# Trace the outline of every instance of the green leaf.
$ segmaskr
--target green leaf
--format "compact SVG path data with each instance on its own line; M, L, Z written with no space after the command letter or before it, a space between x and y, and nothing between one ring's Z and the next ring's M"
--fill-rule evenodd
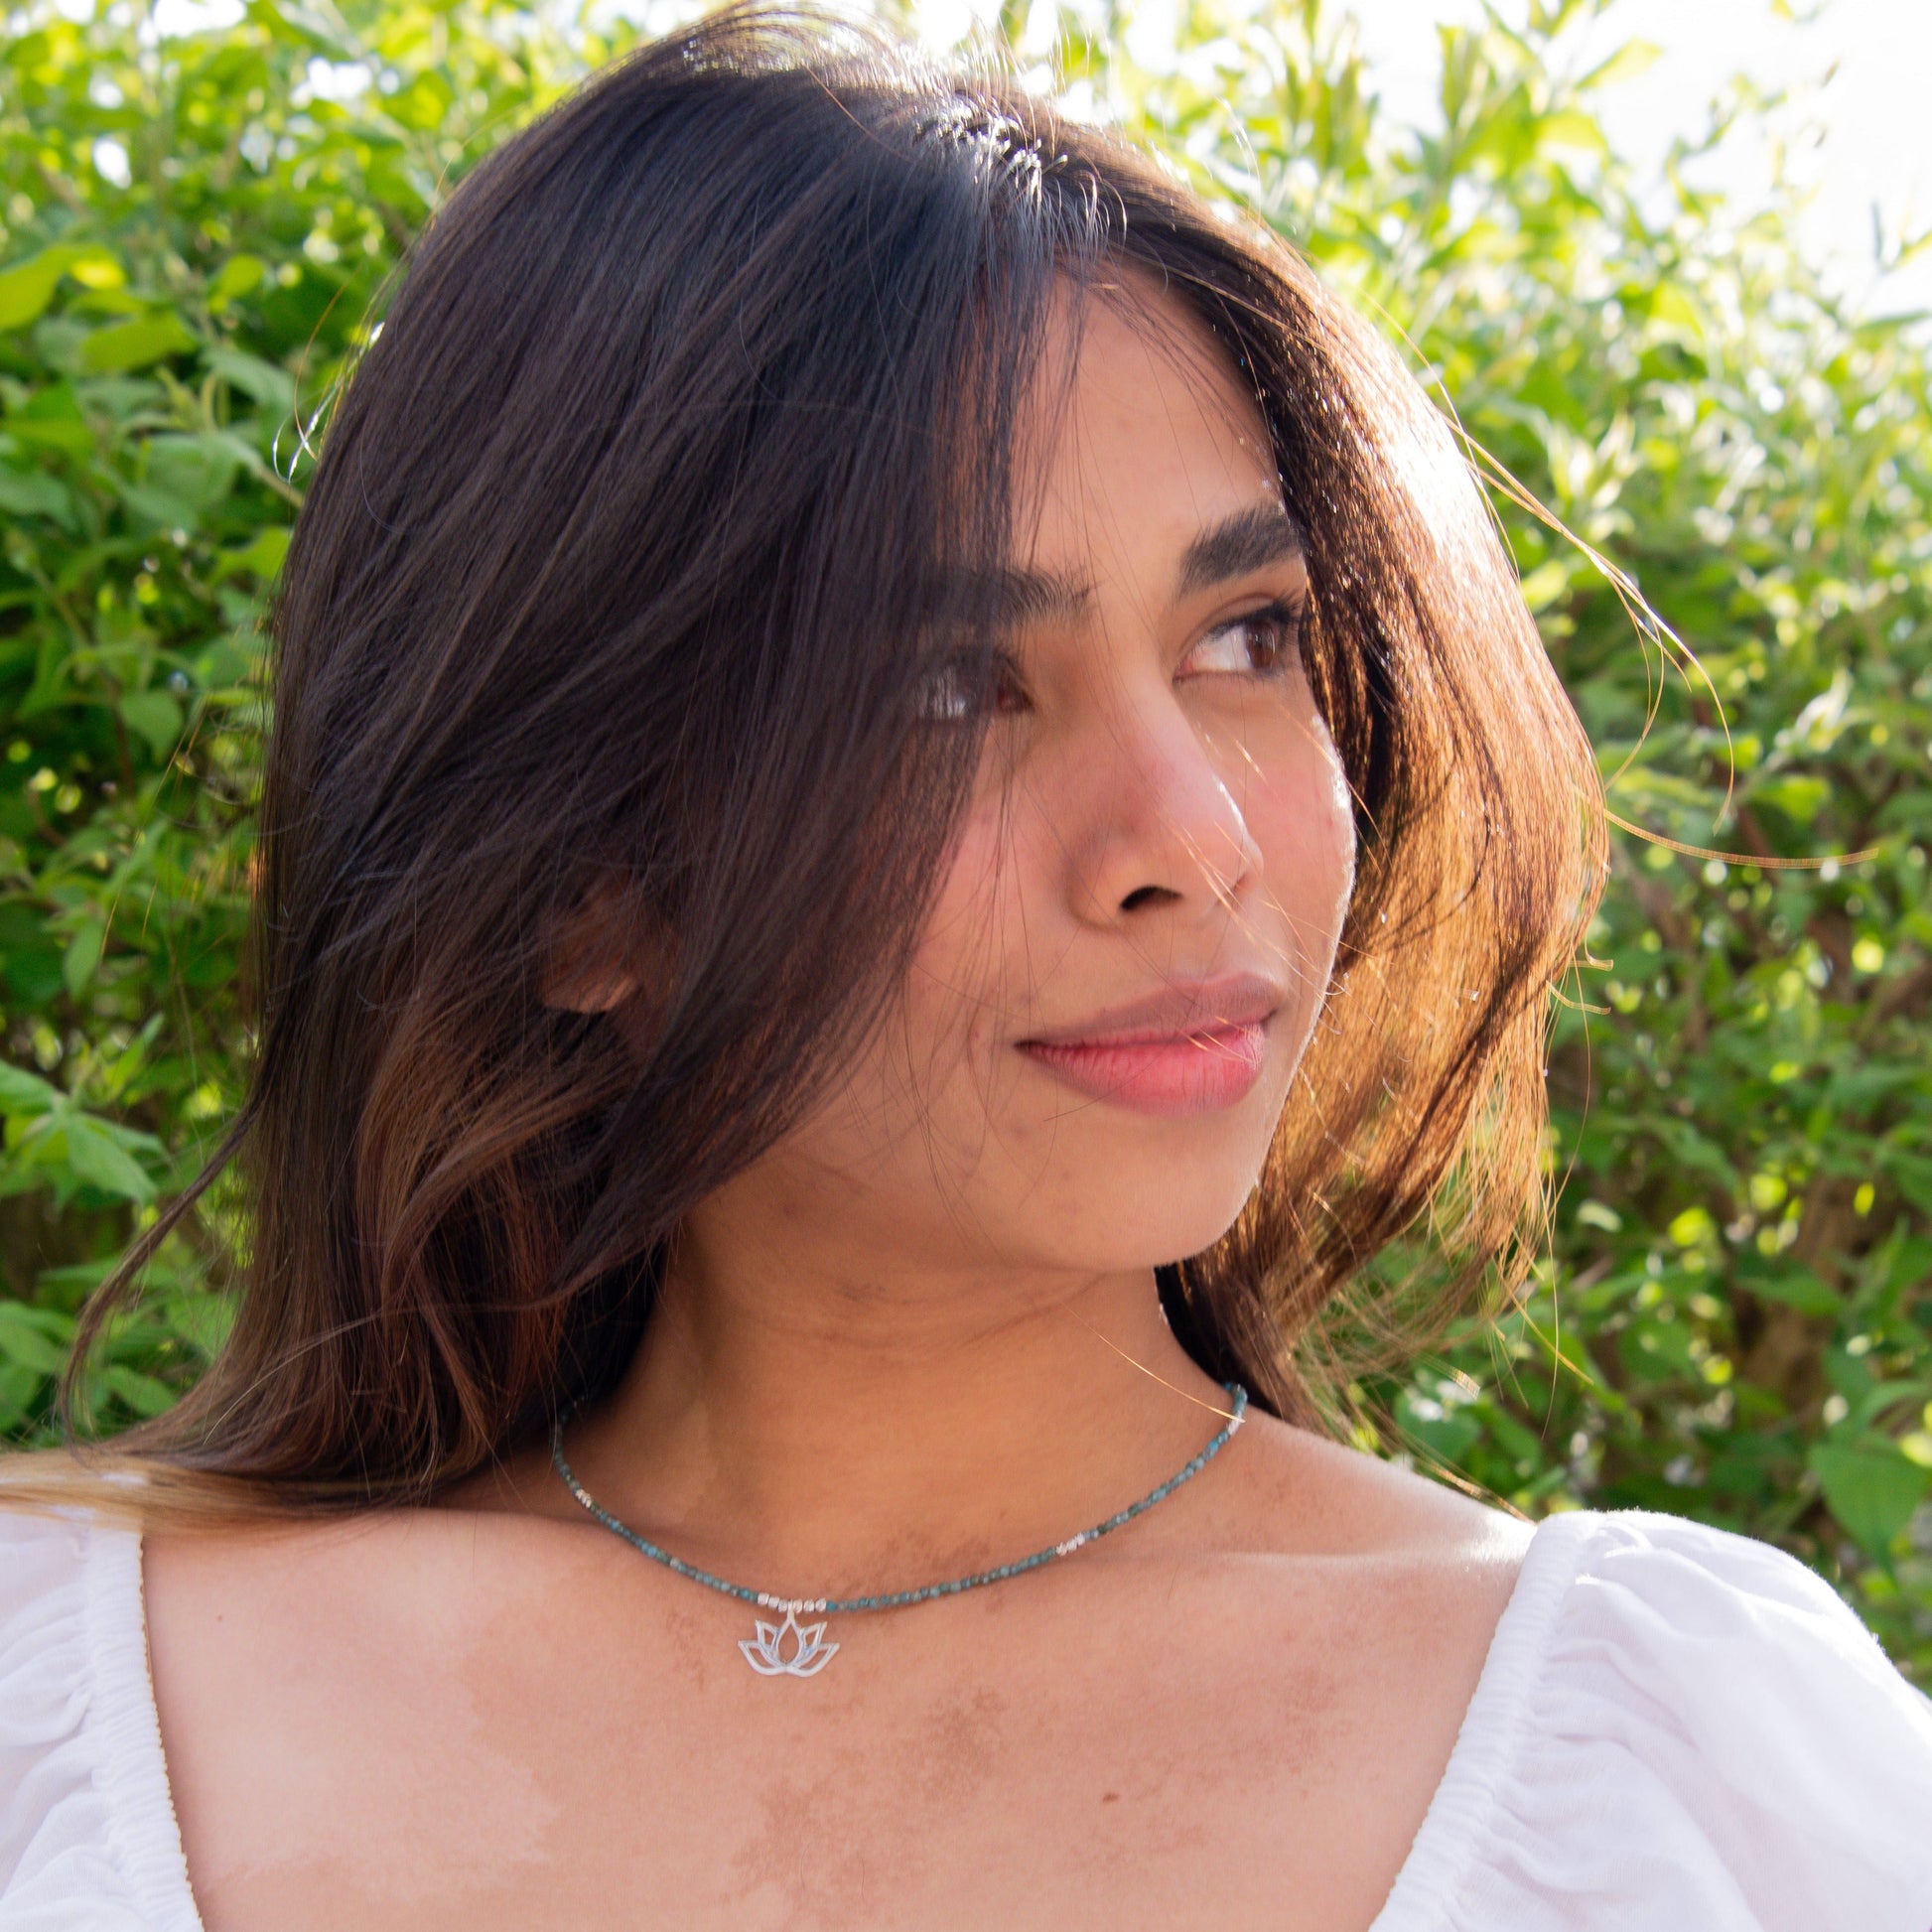
M136 1135L111 1123L75 1110L66 1121L66 1161L74 1177L119 1198L140 1202L153 1198L157 1185L129 1149L152 1146L151 1137Z
M61 244L0 272L0 330L20 328L37 320L47 309L63 275L79 271L79 278L96 287L113 286L120 278L119 266L105 249L85 244Z
M1834 1516L1863 1549L1875 1557L1884 1557L1932 1485L1932 1472L1911 1461L1895 1446L1873 1442L1853 1446L1817 1444L1809 1450L1808 1463L1818 1478Z
M64 955L64 978L70 995L77 999L91 982L100 960L104 938L104 923L95 917L81 921L72 932Z
M1484 452L1625 571L1709 672L1665 673L1587 558L1504 494L1494 506L1555 670L1618 785L1620 814L1689 843L1796 855L1878 846L1878 859L1822 875L1707 863L1617 838L1590 949L1615 965L1561 985L1604 1013L1559 1012L1549 1054L1547 1172L1569 1189L1552 1219L1548 1271L1502 1319L1465 1322L1444 1361L1366 1387L1368 1407L1516 1506L1660 1507L1782 1540L1807 1502L1828 1531L1808 1544L1899 1660L1932 1684L1932 1579L1859 1553L1804 1466L1814 1445L1905 1488L1885 1437L1932 1449L1932 1031L1923 977L1932 958L1932 367L1924 327L1856 311L1821 284L1796 207L1775 194L1733 207L1701 169L1634 172L1600 103L1651 55L1611 34L1580 64L1576 38L1596 0L1493 9L1446 38L1448 125L1409 126L1328 6L1179 9L1172 70L1142 71L1107 9L1067 30L1065 67L1179 172L1279 227L1343 296L1411 336L1415 364ZM0 1076L0 1186L47 1266L17 1250L0 1303L66 1317L124 1248L141 1196L216 1133L243 1081L248 1033L237 1000L268 701L260 611L288 540L295 413L322 415L367 342L370 300L453 184L632 29L503 0L374 0L352 9L249 0L244 20L152 45L150 10L93 3L24 15L0 44L0 203L10 233L0 279L0 986L12 1070ZM245 1188L211 1194L150 1274L140 1313L108 1336L102 1360L147 1379L103 1395L110 1425L179 1389L219 1332L188 1309L248 1242ZM65 1332L34 1314L34 1370L0 1352L0 1436L45 1437L49 1364ZM121 192L86 166L86 144L139 114L167 165ZM1455 1185L1374 1277L1432 1285L1464 1204ZM83 364L170 309L201 345L120 369ZM295 103L312 56L367 63L395 92ZM65 969L79 923L114 908L108 958L73 996ZM1702 108L1660 134L1703 139ZM139 108L102 108L106 80Z
M1799 827L1808 827L1829 798L1831 787L1824 779L1812 775L1792 774L1765 781L1753 787L1750 796L1753 804L1768 804Z
M174 698L165 692L152 689L124 694L119 702L120 713L128 728L144 739L158 759L165 759L179 743L184 723L182 708Z
M74 503L70 492L58 479L41 474L23 474L0 465L0 513L18 516L40 515L50 517L71 533L76 528Z
M271 526L261 530L248 546L222 553L215 574L218 579L242 572L250 573L266 581L273 579L280 570L289 546L291 532L287 527Z
M294 381L286 370L226 345L209 348L204 356L208 366L234 387L279 418L292 412L294 405Z
M1631 39L1595 68L1587 71L1577 83L1580 91L1615 84L1640 76L1662 57L1663 49L1657 44L1639 39Z
M36 908L19 901L0 904L0 977L4 978L5 991L21 1004L35 1008L44 1006L64 990L61 968L61 946L50 936Z
M78 358L80 367L91 373L130 371L197 348L199 343L178 316L170 311L137 320L115 324L90 334L81 344Z
M15 441L82 457L94 451L94 436L69 385L61 382L40 388L5 419L6 431Z
M52 1111L66 1096L40 1075L0 1060L0 1112L9 1117L38 1117Z
M266 273L266 265L257 255L241 253L230 257L209 285L207 299L209 310L217 315L237 299L250 293L262 283Z
M425 69L408 86L389 98L383 105L390 117L412 130L426 133L435 131L447 121L454 99L454 93L448 81L433 69Z
M217 431L191 435L157 434L146 441L146 487L191 505L198 514L212 507L228 494L243 456L229 436Z
M1521 594L1531 611L1540 613L1569 591L1572 580L1571 567L1566 559L1552 558L1532 571L1521 580Z
M1402 1431L1433 1456L1449 1465L1457 1463L1481 1435L1481 1421L1465 1407L1449 1408L1437 1398L1406 1390L1396 1404L1395 1420Z
M1543 116L1538 126L1539 137L1547 145L1569 148L1598 154L1608 153L1608 142L1602 130L1593 118L1579 109L1562 109Z
M198 506L190 499L151 485L116 479L119 494L137 528L153 531L193 530L199 521Z
M108 1365L101 1375L101 1385L105 1391L123 1403L142 1419L152 1418L164 1412L175 1401L177 1392L163 1381L123 1363Z
M1661 282L1650 292L1647 307L1652 321L1662 329L1694 345L1702 341L1705 333L1705 320L1685 290L1671 282Z
M71 1336L71 1321L55 1311L32 1308L0 1298L0 1357L43 1377L57 1378L66 1366L66 1345Z
M0 274L0 328L18 328L37 319L47 309L66 266L66 250L52 250Z
M1787 1267L1749 1269L1742 1271L1740 1285L1761 1300L1777 1303L1814 1317L1829 1318L1839 1313L1843 1305L1841 1297L1811 1270L1795 1264Z

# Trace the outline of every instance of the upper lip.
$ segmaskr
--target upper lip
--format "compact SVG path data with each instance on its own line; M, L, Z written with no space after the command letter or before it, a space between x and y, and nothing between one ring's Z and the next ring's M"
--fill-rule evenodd
M1278 983L1260 974L1241 973L1201 980L1173 981L1150 995L1109 1008L1065 1027L1031 1034L1017 1043L1024 1046L1125 1045L1173 1039L1226 1028L1252 1026L1266 1021L1282 1004L1286 994Z

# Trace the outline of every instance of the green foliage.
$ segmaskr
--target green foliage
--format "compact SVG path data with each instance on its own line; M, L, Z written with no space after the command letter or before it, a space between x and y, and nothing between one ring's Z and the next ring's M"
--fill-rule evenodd
M1687 857L1619 835L1602 917L1552 1045L1553 1171L1565 1179L1551 1253L1519 1310L1469 1328L1401 1383L1357 1392L1385 1448L1449 1467L1533 1512L1575 1504L1665 1508L1781 1541L1838 1581L1905 1664L1932 1678L1932 921L1924 860L1932 823L1932 383L1922 335L1845 316L1769 214L1742 222L1681 180L1640 197L1601 134L1592 103L1643 52L1584 73L1567 65L1587 0L1539 0L1529 31L1444 31L1443 128L1424 137L1387 125L1343 20L1306 0L1251 13L1184 9L1173 55L1129 60L1137 36L1056 18L1063 76L1219 197L1260 211L1406 339L1473 438L1584 539L1630 572L1700 667L1667 675L1585 551L1506 500L1498 505L1551 651L1599 749L1620 816L1742 863ZM236 1104L242 1038L233 1006L261 708L259 619L300 493L300 451L399 251L476 155L611 48L581 27L485 0L430 6L359 0L338 12L253 0L237 26L170 40L122 4L81 25L39 4L13 19L0 54L0 988L10 1064L0 1079L0 1432L40 1437L77 1301ZM219 1193L163 1255L143 1310L116 1328L93 1383L100 1427L164 1405L220 1337L225 1274L246 1230ZM1766 862L1869 848L1871 860L1805 873ZM1002 16L1023 49L1052 8Z

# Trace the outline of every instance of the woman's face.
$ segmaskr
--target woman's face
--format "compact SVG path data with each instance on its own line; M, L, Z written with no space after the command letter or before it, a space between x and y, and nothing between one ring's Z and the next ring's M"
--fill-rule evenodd
M1348 788L1300 663L1297 621L1308 578L1261 416L1209 335L1153 294L1088 304L1069 384L1044 383L1032 446L1040 455L1018 527L1011 675L1002 682L975 790L899 1003L876 1039L813 1115L727 1191L775 1185L787 1221L826 1214L911 1263L1096 1273L1149 1267L1199 1252L1228 1229L1255 1183L1324 993L1352 881L1353 836Z

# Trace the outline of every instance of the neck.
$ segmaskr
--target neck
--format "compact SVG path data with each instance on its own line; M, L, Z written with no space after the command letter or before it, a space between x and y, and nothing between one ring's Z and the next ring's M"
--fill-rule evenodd
M1149 1269L1092 1274L864 1261L830 1239L759 1240L739 1221L726 1240L701 1222L681 1244L638 1356L617 1393L571 1432L573 1463L607 1508L690 1558L755 1587L802 1595L908 1587L1043 1545L1104 1518L1173 1472L1221 1427L1228 1400L1173 1340Z

